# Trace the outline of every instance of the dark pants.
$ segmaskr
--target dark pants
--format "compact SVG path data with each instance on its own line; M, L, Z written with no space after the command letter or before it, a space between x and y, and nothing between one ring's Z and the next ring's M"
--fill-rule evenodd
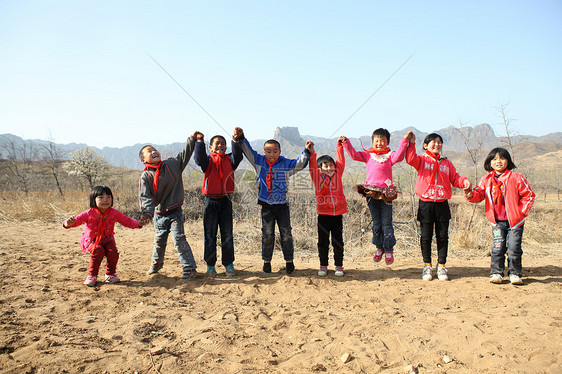
M101 239L99 244L91 253L90 262L88 271L88 275L93 276L98 276L99 268L104 257L107 257L106 270L105 274L110 275L116 275L116 268L119 256L116 246L115 240L113 236L109 236Z
M231 265L234 261L233 228L232 203L229 197L225 197L216 199L205 196L204 201L203 221L204 235L204 259L208 266L215 266L217 259L217 232L220 227L221 249L221 261L224 266Z
M393 226L392 210L393 210L392 202L388 202L380 199L374 199L370 197L367 197L367 202L371 215L373 224L372 225L372 231L373 233L372 242L376 247L377 249L381 249L387 252L393 252L393 248L396 243Z
M426 202L420 200L417 219L420 223L421 238L420 243L424 263L431 263L431 246L434 226L437 245L438 255L438 263L445 265L448 253L448 233L449 223L451 216L448 201L440 202Z
M509 275L513 275L522 276L522 256L523 252L521 246L524 225L519 226L516 230L512 230L508 222L509 221L498 221L496 227L493 228L493 235L494 245L491 252L491 274L499 274L504 275L505 265L505 257L506 251L508 256L508 271Z
M343 266L343 253L344 249L343 242L343 216L318 215L318 251L321 266L328 266L329 262L328 256L329 252L330 236L331 235L334 254L334 262L335 266Z
M275 238L275 222L278 226L280 235L281 246L285 261L293 261L294 254L293 240L290 219L290 213L288 204L272 205L262 205L261 215L262 221L262 259L267 262L272 260Z

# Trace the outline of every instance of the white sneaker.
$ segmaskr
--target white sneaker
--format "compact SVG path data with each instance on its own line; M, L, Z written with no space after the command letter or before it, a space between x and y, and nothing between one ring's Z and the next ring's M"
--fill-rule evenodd
M341 266L337 266L336 265L335 276L340 276L338 277L344 276L343 267Z
M422 273L422 279L425 281L430 281L433 279L432 274L432 270L431 266L424 266Z
M503 276L500 274L492 274L489 279L489 282L495 284L501 284L503 281Z
M509 276L511 284L516 285L523 285L524 283L521 278L517 275L511 275Z
M326 276L327 274L327 266L320 266L320 268L318 272L318 275L321 276Z
M447 270L445 266L438 265L437 268L437 276L439 280L444 281L449 280L448 273L447 275Z

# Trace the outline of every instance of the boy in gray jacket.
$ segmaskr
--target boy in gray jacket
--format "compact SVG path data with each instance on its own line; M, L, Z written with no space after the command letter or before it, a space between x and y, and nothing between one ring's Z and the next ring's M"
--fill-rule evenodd
M146 165L140 179L140 204L142 216L154 220L155 234L154 247L152 257L152 264L148 272L149 275L157 273L163 267L168 234L172 233L175 247L178 254L183 271L182 279L189 279L196 276L196 266L192 251L186 239L184 229L184 219L181 206L184 200L184 191L182 177L182 173L187 165L194 150L197 138L204 135L197 131L188 139L183 151L176 156L162 161L160 153L151 145L144 146L139 153L140 160Z

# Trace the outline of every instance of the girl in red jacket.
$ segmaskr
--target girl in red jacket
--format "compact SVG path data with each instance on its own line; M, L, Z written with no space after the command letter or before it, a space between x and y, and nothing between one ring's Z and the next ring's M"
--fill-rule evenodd
M326 276L329 261L328 257L330 240L330 233L332 238L332 243L334 251L335 273L336 276L343 276L343 253L344 249L343 240L343 214L347 212L347 204L343 189L342 176L345 166L345 160L342 143L346 137L339 137L336 148L337 156L337 162L327 155L321 156L317 160L313 145L311 147L311 151L309 169L314 186L317 205L318 223L318 250L320 262L319 276Z
M431 246L434 226L437 244L438 256L437 276L439 280L448 280L448 274L445 265L448 252L448 231L451 215L448 200L452 195L452 186L465 189L471 189L471 183L467 178L459 175L451 162L446 158L441 156L443 140L439 134L431 133L425 137L423 144L424 153L417 155L415 151L415 143L410 142L406 155L406 161L418 171L415 193L420 197L417 219L420 223L421 237L420 241L424 265L421 278L428 281L432 279Z
M521 246L524 222L535 200L535 195L528 182L521 174L511 171L515 166L508 151L499 147L493 149L488 155L484 163L484 168L488 173L480 181L477 187L472 190L465 191L465 195L468 201L478 203L485 199L485 212L486 216L493 226L493 239L494 243L491 253L491 265L490 282L498 284L503 282L505 263L505 254L508 253L508 271L510 282L516 285L524 284L521 279L522 271L522 250Z

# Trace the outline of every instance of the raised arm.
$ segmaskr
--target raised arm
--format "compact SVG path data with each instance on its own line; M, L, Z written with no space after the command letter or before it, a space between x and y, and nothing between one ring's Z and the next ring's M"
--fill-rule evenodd
M369 156L367 153L363 152L357 152L349 140L349 139L344 137L346 141L343 141L343 146L347 152L350 157L354 160L358 161L365 162L367 161Z
M197 141L195 144L194 158L194 162L199 166L203 172L206 172L209 164L209 157L206 152L204 138L202 133L201 135L197 137Z

